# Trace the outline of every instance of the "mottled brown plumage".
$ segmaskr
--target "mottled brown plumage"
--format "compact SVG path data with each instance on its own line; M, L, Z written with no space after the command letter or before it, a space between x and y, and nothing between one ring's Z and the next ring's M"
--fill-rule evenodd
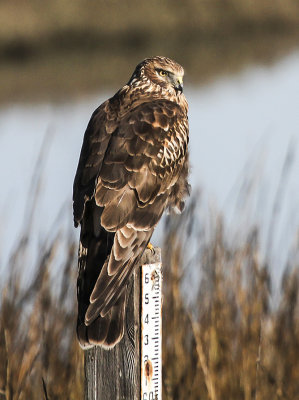
M154 57L145 60L137 66L129 82L112 97L95 110L86 130L74 184L73 200L75 226L81 225L79 253L79 271L77 288L78 300L78 317L77 332L80 344L85 348L95 345L111 348L122 339L124 329L124 320L128 279L136 266L149 241L154 229L166 208L183 209L184 200L190 189L187 181L188 171L188 131L187 102L182 92L183 67L166 57Z

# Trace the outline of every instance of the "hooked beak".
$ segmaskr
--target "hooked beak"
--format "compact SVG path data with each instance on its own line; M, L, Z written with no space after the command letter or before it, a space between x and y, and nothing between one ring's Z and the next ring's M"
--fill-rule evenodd
M182 94L183 90L183 77L181 76L177 76L175 82L175 88L177 92L181 92Z

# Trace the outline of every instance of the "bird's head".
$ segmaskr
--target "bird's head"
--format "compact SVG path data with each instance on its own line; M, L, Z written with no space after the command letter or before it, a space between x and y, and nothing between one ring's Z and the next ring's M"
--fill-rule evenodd
M174 61L166 57L156 56L157 57L148 58L144 60L139 64L137 66L131 79L129 83L136 79L145 80L149 80L150 82L160 86L170 92L174 92L176 94L181 94L183 90L183 81L184 71L183 67Z

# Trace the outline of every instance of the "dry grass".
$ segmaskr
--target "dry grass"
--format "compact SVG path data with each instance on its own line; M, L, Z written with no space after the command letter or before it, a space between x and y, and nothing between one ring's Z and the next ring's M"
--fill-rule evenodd
M266 267L259 262L257 232L252 232L245 243L233 247L228 244L223 232L221 221L217 221L212 239L207 240L201 235L198 258L192 261L194 267L201 269L202 278L193 310L187 308L180 282L186 270L184 263L191 222L194 218L192 206L182 219L174 219L167 227L164 261L164 320L163 337L164 399L210 399L253 400L295 399L299 392L299 331L298 296L299 274L296 268L284 276L281 299L278 308L270 309L270 275ZM21 278L26 274L25 260L26 240L21 241L7 267L9 278L2 293L0 313L0 399L10 400L25 399L83 399L83 356L75 337L75 310L76 246L70 236L64 261L59 263L59 277L54 281L50 278L54 268L58 268L56 255L60 240L58 235L48 246L41 248L35 276L29 286L20 285Z
M26 266L23 262L25 255L21 244L17 249L8 266L9 270L9 280L2 292L0 318L0 386L1 392L0 399L10 400L23 399L83 399L83 360L74 334L75 318L75 273L74 269L76 254L75 246L71 241L61 267L60 275L54 284L51 278L51 270L55 264L56 271L59 266L54 262L58 244L59 236L46 248L41 249L37 267L37 272L29 286L20 286L20 282L26 274Z
M278 400L282 399L291 400L298 398L299 388L299 304L298 297L299 275L296 257L292 257L282 283L282 294L277 308L271 308L271 266L264 265L260 260L258 234L256 230L248 232L247 239L242 242L231 244L224 232L223 224L220 217L211 218L211 223L197 231L196 202L192 202L183 217L168 220L165 229L164 261L163 382L164 400L198 399L205 400ZM79 348L75 335L76 302L75 295L76 265L76 244L72 235L63 238L63 249L61 235L57 234L50 242L41 245L34 275L26 277L28 268L26 253L29 238L24 234L6 267L7 281L3 284L0 306L0 400L29 400L83 400L83 353ZM182 281L191 269L197 269L201 275L200 286L194 289L193 307L187 306L186 290L182 288ZM189 261L187 256L192 242L195 247L195 256Z
M164 364L164 399L251 400L297 399L299 394L299 300L298 296L299 282L299 266L293 258L284 275L282 286L282 292L278 307L271 307L271 266L264 265L260 260L257 231L248 232L248 238L245 242L234 245L230 244L225 234L220 217L216 219L212 234L208 240L204 231L199 239L197 259L191 262L192 268L199 268L202 275L199 290L192 310L186 306L185 295L180 283L186 271L183 267L188 251L188 242L190 238L189 226L194 219L193 211L188 213L183 220L179 219L170 224L165 243L169 245L164 259L164 272L165 280L163 366Z

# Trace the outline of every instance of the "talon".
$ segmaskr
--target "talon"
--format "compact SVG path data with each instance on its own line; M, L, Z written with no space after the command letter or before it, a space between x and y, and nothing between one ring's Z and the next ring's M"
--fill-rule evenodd
M150 242L147 244L147 247L150 251L151 249L151 252L155 253L154 247Z

